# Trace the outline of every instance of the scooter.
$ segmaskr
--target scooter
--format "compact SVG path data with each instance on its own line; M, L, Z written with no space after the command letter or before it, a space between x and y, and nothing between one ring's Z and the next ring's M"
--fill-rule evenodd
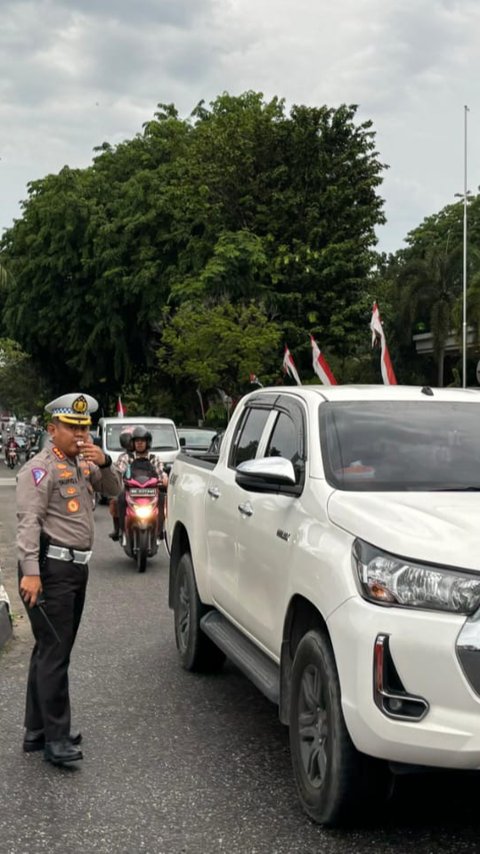
M18 456L16 448L12 447L7 447L7 464L10 469L14 469L18 462Z
M123 537L121 543L125 553L136 561L138 572L145 572L148 558L152 557L157 553L159 543L163 536L163 503L164 495L161 491L160 481L155 477L150 477L139 473L135 478L124 478L126 508Z

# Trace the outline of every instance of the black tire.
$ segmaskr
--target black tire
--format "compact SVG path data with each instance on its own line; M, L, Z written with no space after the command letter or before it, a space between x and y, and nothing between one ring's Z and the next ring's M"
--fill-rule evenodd
M340 826L359 816L362 804L372 795L377 795L376 806L391 793L389 771L386 763L369 758L357 751L348 733L342 711L340 685L333 652L329 639L319 631L313 630L304 635L297 648L293 665L291 691L290 744L295 781L303 809L315 822L328 826Z
M149 534L148 530L142 530L137 532L137 550L136 559L138 572L142 573L146 571L148 552L148 538Z
M199 599L191 558L188 553L184 553L181 558L176 569L174 595L174 617L176 645L179 653L182 665L186 670L194 672L214 672L220 670L225 660L225 655L202 631L200 627L200 620L208 610Z

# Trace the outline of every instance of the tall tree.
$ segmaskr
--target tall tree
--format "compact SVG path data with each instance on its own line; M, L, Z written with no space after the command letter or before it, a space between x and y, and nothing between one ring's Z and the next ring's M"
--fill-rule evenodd
M66 168L31 184L21 217L6 233L0 245L1 260L12 273L7 289L3 316L6 333L31 354L53 384L85 385L105 399L153 367L166 316L170 325L185 301L212 308L229 300L239 314L253 302L299 352L300 362L310 363L308 332L313 331L328 351L343 363L355 352L368 315L376 225L383 222L382 201L378 194L383 168L377 156L371 122L357 123L355 105L338 108L295 106L288 114L281 99L266 101L260 93L247 92L237 97L224 93L208 106L200 103L188 119L180 119L173 105L160 105L153 119L132 139L112 148L107 142L97 149L92 165L83 171Z
M441 386L444 382L445 345L449 335L456 334L460 345L461 338L463 274L463 205L453 204L428 217L416 228L410 232L406 239L407 246L390 258L386 274L390 284L390 299L397 308L396 329L398 342L410 364L410 371L415 370L406 350L412 347L412 335L420 330L432 333L433 353L436 364L436 383ZM480 196L469 204L468 257L467 279L470 283L468 298L468 325L475 324L480 317L480 307L477 312L477 293L480 269Z

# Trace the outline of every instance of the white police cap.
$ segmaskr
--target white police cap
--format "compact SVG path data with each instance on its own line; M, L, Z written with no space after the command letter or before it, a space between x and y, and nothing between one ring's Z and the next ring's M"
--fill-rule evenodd
M98 403L92 396L76 392L60 396L46 405L45 410L61 421L70 424L87 425L91 425L91 413L98 409Z

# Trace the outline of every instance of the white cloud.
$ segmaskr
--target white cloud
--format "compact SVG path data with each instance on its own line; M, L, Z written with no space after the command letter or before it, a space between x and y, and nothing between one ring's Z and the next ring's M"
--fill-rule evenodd
M6 227L18 213L17 201L26 196L26 183L64 165L83 166L90 161L93 147L108 139L112 144L135 134L152 115L158 102L174 101L185 116L202 97L208 101L224 90L237 94L249 88L286 98L287 103L338 105L343 102L359 104L359 119L373 118L381 160L391 165L382 188L389 224L380 231L381 247L394 251L408 231L425 216L453 200L453 194L463 189L463 104L471 105L469 120L471 188L475 190L480 180L480 109L476 82L479 76L480 5L474 0L135 0L0 0L0 158L1 227Z

